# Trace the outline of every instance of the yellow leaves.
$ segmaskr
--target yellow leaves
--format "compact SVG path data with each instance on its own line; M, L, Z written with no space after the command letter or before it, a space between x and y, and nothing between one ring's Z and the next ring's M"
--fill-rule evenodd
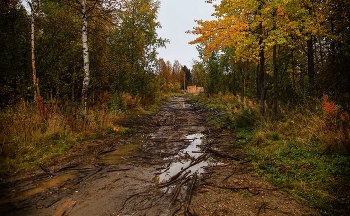
M285 17L286 15L285 11L280 7L277 7L277 15L279 19L281 19Z
M205 53L208 58L210 56L211 52L216 51L228 46L234 46L240 43L244 43L248 29L249 25L247 19L248 16L246 10L241 10L239 17L233 14L227 15L220 17L216 20L210 21L197 21L198 27L196 27L189 33L195 34L200 36L194 40L189 42L191 44L195 44L197 43L205 45ZM229 4L229 0L224 3Z
M265 13L266 12L268 12L272 9L269 7L268 7L264 8Z
M308 9L298 1L290 0L283 0L265 1L263 5L260 0L222 0L220 4L215 7L215 15L218 19L211 21L197 21L198 26L191 33L200 36L189 44L194 44L198 43L204 45L205 53L208 57L213 52L228 46L235 47L235 55L246 58L258 58L259 51L263 46L267 49L277 44L284 45L291 45L293 40L304 40L311 35L322 34L320 20L324 20L324 14L320 13L316 13L310 14Z
M141 14L143 11L143 13L147 13L148 11L152 11L152 7L151 9L150 5L142 5L140 10Z

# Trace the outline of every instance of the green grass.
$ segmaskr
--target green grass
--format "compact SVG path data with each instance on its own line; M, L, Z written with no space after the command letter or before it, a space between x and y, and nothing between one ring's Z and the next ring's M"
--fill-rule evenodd
M6 157L1 157L0 170L1 170L0 174L13 173L17 172L23 169L27 169L33 166L43 163L49 159L53 158L64 153L68 150L72 148L82 141L78 136L69 135L67 134L58 138L57 140L55 136L33 142L20 143L15 146L12 146L9 153Z
M251 155L255 167L258 173L270 182L278 187L287 191L294 195L300 202L305 203L312 207L316 207L326 214L339 214L350 204L347 195L350 191L347 185L350 180L348 173L350 173L350 167L349 169L350 160L349 156L336 154L326 155L322 155L319 150L319 144L313 143L315 145L306 145L297 139L282 139L276 140L274 136L268 137L263 142L258 145L251 143L246 147L246 151Z
M256 103L245 100L245 105L239 97L218 95L210 98L202 97L196 100L211 108L211 112L225 112L221 116L210 115L209 122L218 127L229 123L239 139L235 145L240 144L250 156L256 171L259 175L279 188L288 192L292 195L301 203L319 209L323 215L346 215L350 210L350 158L348 150L346 136L342 135L350 128L343 129L348 124L342 124L342 130L330 129L327 125L330 120L319 110L315 112L304 108L302 113L296 110L284 111L278 122L259 116ZM330 122L341 122L333 118Z
M252 197L253 195L253 194L247 191L244 191L239 194L243 197Z

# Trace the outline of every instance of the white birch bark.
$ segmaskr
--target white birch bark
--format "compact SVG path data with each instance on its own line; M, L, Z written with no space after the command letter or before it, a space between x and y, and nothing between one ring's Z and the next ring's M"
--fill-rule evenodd
M31 27L31 34L30 32L31 40L31 60L32 72L32 76L34 91L34 100L36 101L38 96L40 96L38 83L37 82L36 72L35 53L35 13L34 4L33 0L29 3L31 10L31 17L30 21Z
M84 65L83 69L84 71L84 76L82 90L82 97L83 115L85 119L87 115L87 93L90 79L89 68L89 59L88 40L87 28L88 26L87 17L86 4L86 0L82 0L81 4L82 22L82 36L83 56L83 61Z

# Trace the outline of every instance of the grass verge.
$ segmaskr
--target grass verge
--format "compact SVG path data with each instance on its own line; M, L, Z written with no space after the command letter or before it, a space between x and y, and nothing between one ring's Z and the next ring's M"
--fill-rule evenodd
M13 174L21 170L26 169L43 163L48 160L63 154L71 149L87 140L97 139L131 133L132 129L128 126L123 126L123 123L131 119L144 115L153 113L157 111L160 104L167 100L170 96L164 96L154 103L142 104L138 98L132 98L130 95L126 94L119 97L118 101L122 106L116 107L114 102L116 99L112 96L104 97L108 99L104 103L90 108L86 119L82 118L80 108L75 104L61 104L54 102L47 103L39 112L37 105L23 102L14 107L10 107L0 111L0 177L6 175Z
M331 109L332 105L325 103L325 100L319 102L312 110L306 108L283 111L279 121L274 121L268 118L260 117L256 103L250 100L231 95L218 95L209 98L201 95L195 99L211 108L213 113L207 120L218 127L224 127L234 129L240 141L245 140L244 149L250 156L257 173L264 178L279 188L292 194L299 202L318 209L323 215L347 215L350 211L350 177L349 134L348 115L340 110L335 111Z

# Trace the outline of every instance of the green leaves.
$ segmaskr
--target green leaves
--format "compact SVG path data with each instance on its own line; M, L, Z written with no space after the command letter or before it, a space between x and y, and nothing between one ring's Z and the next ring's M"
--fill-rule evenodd
M160 27L160 23L156 21L157 16L157 12L160 6L158 1L144 0L136 0L124 2L122 8L115 13L119 16L118 24L114 29L111 44L112 45L111 49L120 64L125 66L117 68L117 76L115 82L118 83L115 90L122 92L124 91L132 93L134 95L147 93L148 94L152 93L151 84L153 77L151 73L154 71L158 62L156 48L164 46L167 40L158 37L156 29Z

